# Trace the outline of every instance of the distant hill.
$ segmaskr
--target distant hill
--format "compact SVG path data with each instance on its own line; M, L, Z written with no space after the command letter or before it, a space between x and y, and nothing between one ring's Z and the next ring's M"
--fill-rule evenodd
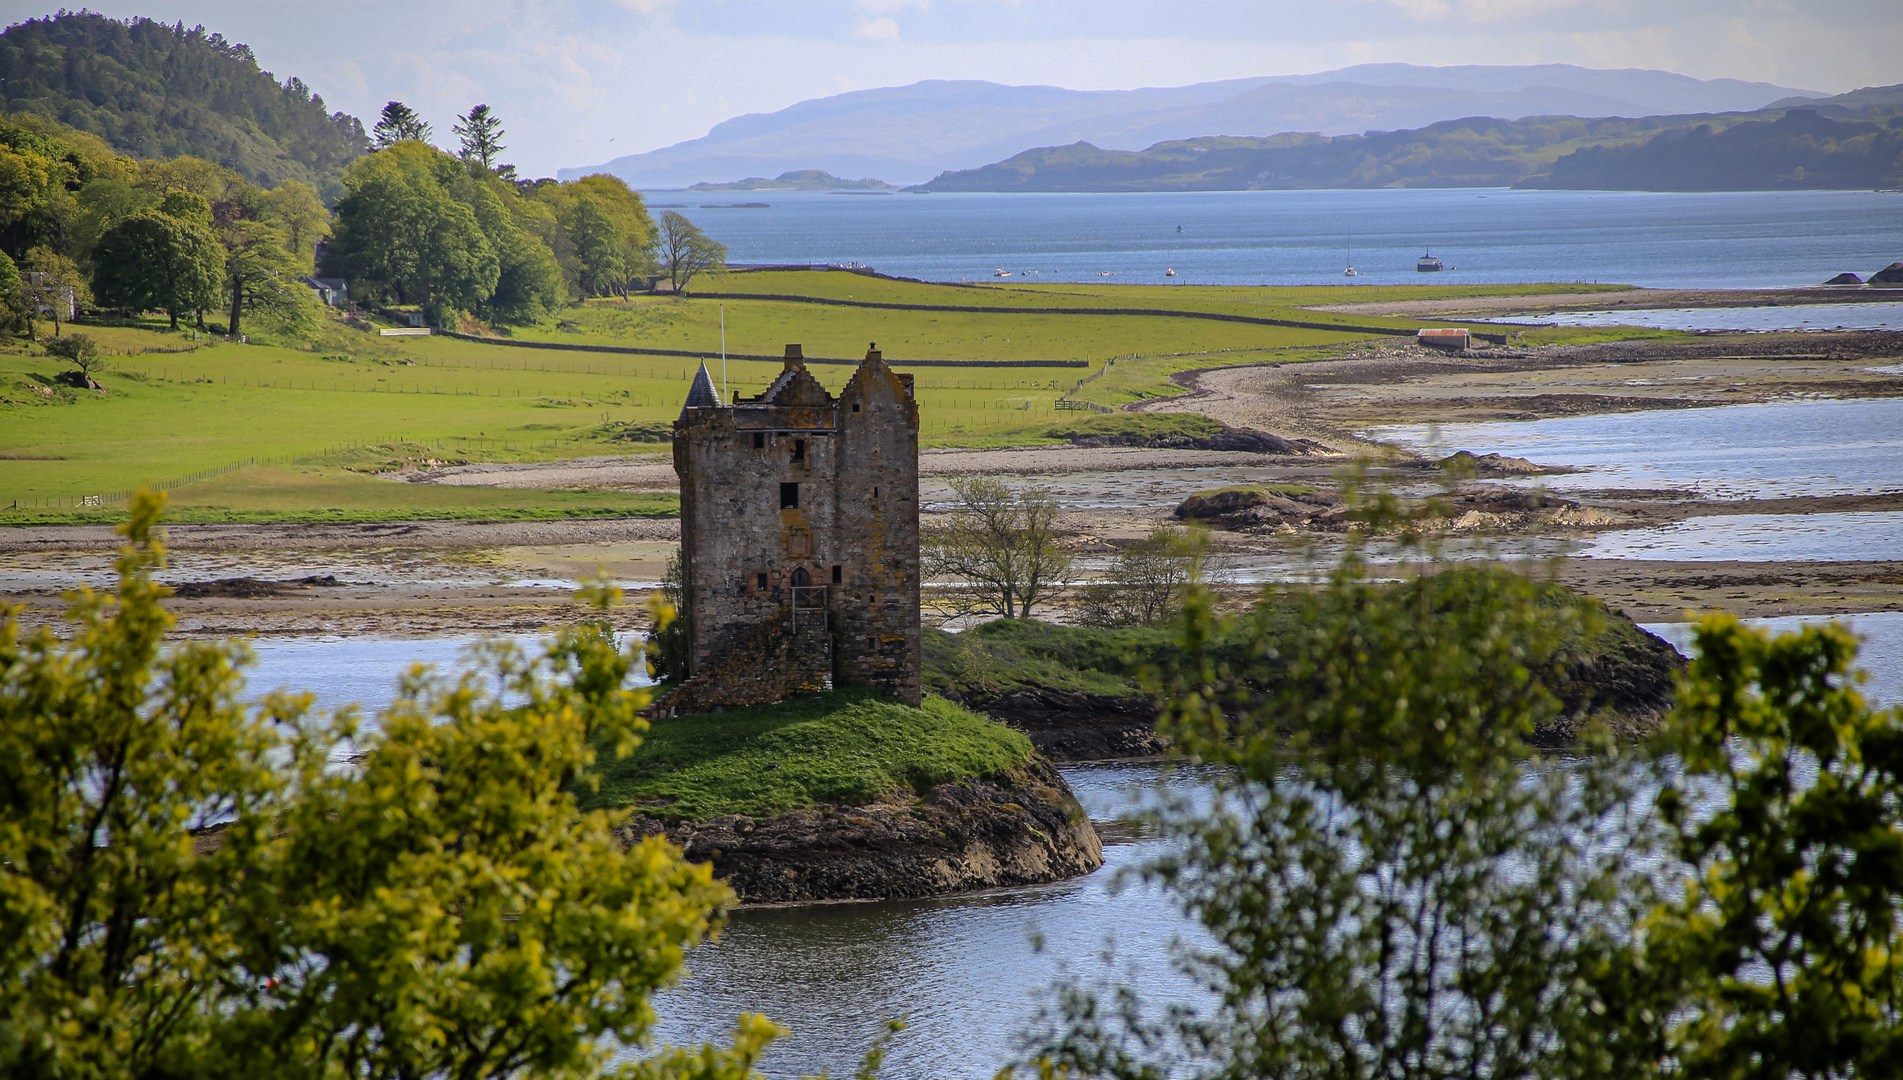
M744 177L770 177L791 169L817 169L841 176L876 176L914 184L946 170L967 169L999 160L1027 147L1089 142L1095 146L1133 150L1158 143L1219 133L1254 135L1296 130L1331 135L1413 128L1467 116L1614 115L1632 116L1753 111L1779 98L1824 96L1765 83L1697 79L1660 71L1587 69L1568 65L1431 67L1382 63L1308 75L1265 77L1126 91L1079 91L1047 86L1011 86L979 81L930 81L808 100L770 114L749 114L722 123L701 138L594 166L559 171L562 178L610 172L638 187L663 188Z
M897 190L896 186L877 179L842 179L824 170L789 170L770 180L762 177L752 177L724 183L697 183L690 186L689 191L862 191Z
M1903 112L1885 122L1829 118L1806 106L1769 118L1733 124L1722 129L1706 124L1676 128L1638 144L1586 147L1556 160L1548 174L1529 180L1527 186L1552 188L1693 191L1798 189L1903 189Z
M343 166L369 149L361 122L343 113L327 113L324 101L294 76L280 85L272 73L261 70L249 48L198 27L170 26L143 18L121 21L91 12L62 13L17 24L0 33L0 111L35 113L100 137L122 152L152 159L191 155L223 164L266 187L288 178L298 178L334 198Z
M1528 117L1517 121L1482 117L1434 123L1418 129L1342 136L1291 133L1262 137L1215 136L1160 142L1139 152L1104 150L1088 143L1034 148L977 169L947 171L915 191L1098 191L1501 186L1678 190L1738 190L1896 187L1903 182L1903 118L1903 104L1888 106L1887 87L1818 102L1803 99L1794 107L1752 112L1623 118ZM1842 119L1821 114L1825 109L1846 114Z

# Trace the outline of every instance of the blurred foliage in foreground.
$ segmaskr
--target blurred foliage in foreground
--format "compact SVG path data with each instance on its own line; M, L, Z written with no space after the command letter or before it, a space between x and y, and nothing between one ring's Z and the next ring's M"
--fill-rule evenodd
M1192 760L1219 763L1212 800L1178 802L1157 816L1168 850L1139 873L1174 896L1201 932L1177 949L1178 968L1205 991L1195 1003L1145 1001L1112 965L1099 983L1072 974L1040 1013L1016 1068L1037 1076L1294 1078L1561 1077L1889 1077L1899 1073L1899 916L1903 892L1903 710L1874 711L1855 690L1855 638L1836 625L1775 637L1719 615L1702 622L1661 744L1642 748L1591 730L1566 759L1541 758L1529 740L1563 708L1538 673L1572 663L1567 651L1593 635L1591 607L1547 603L1542 585L1506 571L1425 571L1402 589L1371 582L1352 553L1324 587L1299 594L1287 619L1218 619L1207 594L1193 589L1177 626L1185 661L1161 670L1154 687L1168 702L1162 728Z
M22 635L11 617L0 631L0 1075L11 1077L575 1077L600 1075L617 1046L644 1045L655 1018L646 998L678 975L684 950L716 927L732 893L658 837L624 845L609 814L579 812L574 789L587 783L594 745L624 756L639 742L646 692L625 688L639 659L589 623L557 632L535 657L506 644L486 646L476 668L451 679L415 668L390 707L367 725L353 711L317 718L308 695L277 694L247 704L240 672L250 658L243 645L167 641L166 589L151 580L164 555L153 531L162 499L136 496L116 596L75 595L70 636ZM781 1029L759 1016L741 1016L731 1047L670 1050L620 1067L626 1075L742 1078Z

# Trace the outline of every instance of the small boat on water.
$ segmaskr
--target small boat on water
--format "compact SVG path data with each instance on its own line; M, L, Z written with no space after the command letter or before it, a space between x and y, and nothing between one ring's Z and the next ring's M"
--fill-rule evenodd
M1347 251L1347 265L1344 271L1344 276L1351 277L1359 276L1359 271L1353 266L1352 251L1352 234L1348 234Z
M1002 268L996 268L993 273L993 277L998 278L1004 278L1012 276L1012 272L1006 270Z
M1417 272L1437 272L1444 269L1443 261L1432 255L1430 250L1417 261Z
M1174 277L1178 275L1172 266L1166 269L1164 277Z

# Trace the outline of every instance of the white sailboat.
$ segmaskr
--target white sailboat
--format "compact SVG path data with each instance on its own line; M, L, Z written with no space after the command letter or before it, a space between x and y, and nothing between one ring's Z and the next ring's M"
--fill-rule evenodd
M1352 251L1352 233L1349 232L1347 242L1347 265L1344 271L1344 276L1351 277L1359 276L1359 271L1353 266Z

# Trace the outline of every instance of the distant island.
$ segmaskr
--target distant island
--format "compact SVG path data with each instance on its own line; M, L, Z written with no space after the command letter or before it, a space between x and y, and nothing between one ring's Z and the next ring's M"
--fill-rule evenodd
M873 178L843 179L821 169L789 170L772 179L753 177L722 183L701 182L690 185L687 190L704 192L719 191L896 191L898 186Z
M1421 187L1499 187L1642 190L1896 189L1903 186L1903 85L1860 90L1823 100L1788 100L1754 112L1584 119L1567 116L1540 116L1511 120L1475 116L1408 130L1332 136L1294 132L1260 137L1215 136L1160 142L1138 151L1105 150L1086 142L1035 148L978 168L945 172L913 191L1134 191Z

